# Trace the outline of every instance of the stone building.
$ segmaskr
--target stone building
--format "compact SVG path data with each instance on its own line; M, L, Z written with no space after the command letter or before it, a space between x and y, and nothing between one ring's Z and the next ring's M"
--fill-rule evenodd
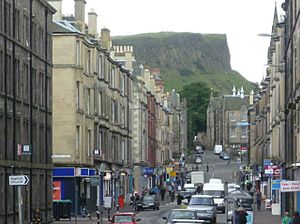
M252 104L250 99L254 98L253 97L253 90L249 95L245 95L243 87L237 90L233 87L231 95L227 95L219 96L215 97L211 94L210 100L207 111L207 128L208 148L212 150L215 144L219 144L223 146L223 149L229 152L233 155L246 155L249 149L248 134L249 121L248 123L248 109L250 104Z
M54 165L53 174L53 183L59 187L62 191L56 196L62 199L69 199L74 201L72 211L74 212L77 203L79 209L79 199L83 193L87 200L88 210L96 211L96 205L103 205L104 196L110 196L116 205L118 202L118 196L127 194L132 191L132 179L128 170L132 163L131 141L132 137L130 114L133 93L132 74L123 65L111 57L109 51L111 47L110 33L108 29L101 29L101 39L98 38L96 12L89 13L89 25L86 30L84 14L85 0L75 0L75 17L54 21L53 46L54 65L53 74L53 87L54 97L53 110L53 161ZM51 1L56 3L59 10L61 1Z
M52 134L52 41L51 37L52 31L52 16L56 11L44 0L22 1L0 0L0 7L0 183L0 223L19 223L19 217L25 223L29 223L34 209L40 208L45 223L50 223L52 219L52 158L52 144L51 140ZM30 180L24 179L25 186L13 187L14 182L8 180L15 175L25 175ZM23 204L18 211L18 196L22 198Z

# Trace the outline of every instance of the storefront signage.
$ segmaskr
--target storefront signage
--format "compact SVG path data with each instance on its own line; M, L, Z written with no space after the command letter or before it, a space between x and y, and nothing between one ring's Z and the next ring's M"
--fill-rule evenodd
M154 171L154 168L150 167L145 167L143 170L143 175L153 175Z
M272 180L272 190L279 190L280 189L280 185L281 181L279 180Z
M293 192L300 191L300 181L282 181L281 184L280 188L281 192Z
M61 200L61 181L53 181L53 192L52 196L53 200Z

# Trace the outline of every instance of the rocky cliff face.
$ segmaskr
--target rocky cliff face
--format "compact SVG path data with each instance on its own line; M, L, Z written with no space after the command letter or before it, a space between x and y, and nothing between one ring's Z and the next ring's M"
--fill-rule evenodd
M234 83L234 79L232 85L237 85L245 83L246 89L249 82L236 72L231 70L230 59L230 55L226 35L222 34L210 34L188 33L160 32L162 33L152 33L129 36L112 37L113 45L132 45L134 48L134 54L137 61L136 65L143 64L144 66L157 67L161 69L163 79L166 81L166 88L181 88L184 83L189 83L197 81L206 81L210 87L222 85L221 81L215 80L219 75L228 76L233 74L235 79L238 79L238 83ZM181 81L180 85L177 83L173 83L174 80ZM228 87L233 86L227 82Z

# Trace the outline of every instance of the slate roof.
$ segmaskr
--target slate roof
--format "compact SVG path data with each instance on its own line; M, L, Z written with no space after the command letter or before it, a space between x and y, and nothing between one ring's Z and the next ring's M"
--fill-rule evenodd
M249 103L249 96L247 95L244 96L244 98L239 97L241 96L225 95L224 98L224 110L227 111L235 111L240 110L242 105L244 105L248 107Z

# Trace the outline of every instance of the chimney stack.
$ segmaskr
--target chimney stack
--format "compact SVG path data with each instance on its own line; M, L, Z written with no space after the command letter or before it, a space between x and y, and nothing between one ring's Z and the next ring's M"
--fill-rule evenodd
M110 50L111 46L110 30L106 28L102 28L101 31L101 43L102 47L108 50Z
M96 38L97 38L98 33L97 30L97 15L95 11L93 10L95 9L91 9L91 12L88 13L88 34L93 37Z
M62 19L62 0L48 0L48 1L52 7L56 9L56 13L53 16L53 20L57 21Z
M85 33L85 7L86 1L84 0L74 0L75 2L75 20L76 28L77 28L83 33Z

